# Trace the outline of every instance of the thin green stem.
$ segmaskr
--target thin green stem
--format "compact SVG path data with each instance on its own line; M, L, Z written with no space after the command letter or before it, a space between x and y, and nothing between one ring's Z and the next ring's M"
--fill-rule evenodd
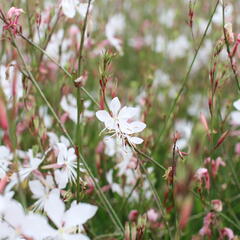
M79 152L82 152L82 146L81 141L82 143L80 116L82 112L81 93L80 89L81 88L77 87L77 118L76 137L76 145L78 149ZM85 34L87 23L88 16L91 2L91 0L89 0L88 3L86 14L84 19L83 28L81 34L80 47L79 51L78 68L77 75L79 78L82 71L82 58L84 42L85 38ZM78 155L77 160L77 202L81 201L80 200L80 158Z
M26 1L26 10L28 23L29 33L31 40L33 37L33 33L32 28L31 25L32 27L31 20L31 19L29 7L29 2L31 1L27 0Z
M42 49L45 50L46 50L47 47L50 41L55 29L56 29L58 21L59 21L60 16L60 12L59 10L55 16L56 18L52 26L51 30L47 36L47 37L44 44ZM44 54L44 52L42 51L39 58L39 65L41 64Z
M168 170L162 165L152 158L140 150L135 147L132 148L140 155L151 162L164 171Z

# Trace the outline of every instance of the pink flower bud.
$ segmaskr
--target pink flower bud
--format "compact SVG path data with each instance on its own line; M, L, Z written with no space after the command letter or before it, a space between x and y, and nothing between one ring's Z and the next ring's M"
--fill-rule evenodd
M202 184L203 184L203 181L205 181L205 187L208 191L210 188L210 177L207 169L205 168L199 168L196 172L194 178Z
M209 212L204 218L203 227L200 229L199 234L202 236L206 236L211 237L212 233L211 226L214 222L215 220L215 215L216 217L215 213Z
M0 181L0 193L4 193L3 192L9 180L9 179L7 175L3 177Z
M138 211L136 210L131 210L128 216L128 220L131 221L136 221L138 216Z
M180 229L184 229L188 222L192 211L193 201L191 197L186 197L188 198L185 198L182 204L180 214L180 218L179 223Z
M150 222L156 222L159 216L158 212L157 212L153 209L151 209L147 211L147 217Z
M223 208L222 201L220 200L212 200L211 203L213 209L217 212L221 212Z
M240 155L240 143L237 143L235 146L235 151L237 155Z
M97 154L100 154L104 152L104 150L105 146L103 141L99 142L99 144L97 146L96 150L95 150Z
M19 9L14 7L11 7L8 12L7 15L7 16L9 19L15 17L15 16L19 16L22 14L20 13L24 13L23 9Z
M220 235L219 240L227 239L226 238L226 236L228 240L230 240L234 239L234 235L233 231L229 228L224 228L220 230Z
M0 99L0 126L3 130L7 130L8 129L8 125L7 114L4 102Z

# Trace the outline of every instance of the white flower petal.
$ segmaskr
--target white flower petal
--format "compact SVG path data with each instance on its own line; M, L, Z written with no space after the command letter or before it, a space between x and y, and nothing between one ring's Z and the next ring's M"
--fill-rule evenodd
M109 106L110 109L113 114L114 117L116 117L118 113L119 109L120 111L121 105L121 104L118 98L119 97L114 97L116 98L113 98Z
M86 12L87 14L87 9L88 3L80 3L76 8L79 13L83 19L84 17L85 19ZM91 11L92 7L92 5L90 5L89 12Z
M97 207L90 204L84 203L82 203L76 204L74 201L68 211L67 210L64 217L65 227L68 228L73 227L79 225L81 225L85 223L96 214L97 208Z
M119 127L122 133L128 134L132 134L134 133L133 130L130 125L126 120L120 119L119 122Z
M96 112L96 116L100 121L104 122L106 128L110 129L114 129L115 123L114 125L114 120L107 111L103 110L100 110Z
M59 152L58 151L57 163L60 164L64 164L67 160L68 151L66 145L62 143L57 143L56 146L57 144L57 148Z
M106 178L108 183L111 184L113 183L113 169L109 170L106 174Z
M46 218L40 215L30 213L24 220L21 228L24 234L29 237L33 238L35 240L41 240L51 236L55 233L55 230L50 227L47 222Z
M119 113L118 118L121 119L130 119L134 117L138 112L138 108L132 107L126 107L126 106L122 108Z
M64 239L67 240L90 240L86 235L80 234L67 234L69 235L64 235Z
M44 187L41 183L41 182L37 180L34 180L29 182L29 187L31 191L35 196L35 197L39 198L43 196L44 196L45 192L44 194Z
M101 121L105 123L106 122L110 120L111 118L110 114L105 110L100 110L96 112L96 117Z
M45 210L48 216L54 223L58 228L60 228L62 223L63 218L65 209L65 206L63 202L60 198L59 195L59 191L56 189L55 189L50 193L49 197L48 201L47 201L45 206Z
M128 141L133 144L141 144L143 141L144 140L138 137L132 137L128 136Z
M233 105L238 111L240 111L240 99L236 101L233 103Z
M240 125L240 112L236 111L233 111L230 116L231 116L231 124L236 125Z
M10 225L15 227L16 228L20 226L21 226L22 220L23 220L25 216L24 211L20 203L14 200L10 202L9 202L6 207L5 210L5 219Z
M134 133L138 133L144 130L146 126L146 124L142 122L138 121L135 121L129 124L130 126L130 127Z
M66 186L68 182L68 180L67 171L62 171L58 169L54 171L54 176L59 189L64 189Z
M76 1L74 0L62 0L62 10L65 15L70 18L73 18L75 16L76 12Z
M115 183L113 183L111 187L113 192L116 192L118 195L123 196L123 191L119 184Z

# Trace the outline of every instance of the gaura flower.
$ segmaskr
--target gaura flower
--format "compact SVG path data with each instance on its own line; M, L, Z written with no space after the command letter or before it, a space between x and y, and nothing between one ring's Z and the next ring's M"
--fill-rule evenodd
M113 133L113 136L115 136L119 137L122 141L126 140L131 144L140 144L144 141L141 138L132 136L134 134L141 132L146 126L146 124L142 122L138 121L132 121L133 117L137 114L138 109L133 107L129 107L123 106L125 107L121 108L121 104L118 98L116 96L110 103L109 107L110 111L110 113L105 110L100 110L96 112L96 116L99 120L105 124L105 129L103 130L108 130L109 133Z
M73 18L76 14L76 12L80 12L78 13L83 17L85 17L87 10L87 3L79 3L79 1L77 0L62 0L61 5L64 15L68 17L69 18ZM90 11L92 6L90 4Z
M24 13L23 9L12 7L11 7L8 12L7 15L7 24L2 28L5 30L7 30L11 29L13 34L15 35L20 32L22 31L22 27L19 23L19 18L22 13Z
M79 203L73 202L68 210L65 209L64 202L60 198L57 190L51 192L50 196L45 208L47 215L52 221L56 227L56 231L54 235L54 239L69 240L75 239L82 240L88 240L89 238L85 235L81 233L76 233L79 228L83 230L83 225L91 218L95 215L97 211L97 207L93 205L85 203Z
M197 169L197 170L194 176L194 177L202 186L203 182L205 182L205 187L208 191L210 188L210 178L209 174L208 169L204 168L201 168Z

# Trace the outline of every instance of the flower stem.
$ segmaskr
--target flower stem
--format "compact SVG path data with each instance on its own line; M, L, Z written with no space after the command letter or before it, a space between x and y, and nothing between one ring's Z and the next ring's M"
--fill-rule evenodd
M76 138L75 143L78 149L78 152L82 152L82 139L83 141L81 130L81 125L80 119L83 109L82 110L81 92L79 87L78 86L76 91L77 91L76 95L77 99L77 119ZM88 0L88 4L86 14L84 19L83 28L81 34L80 46L79 53L78 66L77 75L79 78L82 72L82 58L84 42L88 16L91 2L91 0ZM77 202L81 201L80 200L80 158L78 154L77 159Z

